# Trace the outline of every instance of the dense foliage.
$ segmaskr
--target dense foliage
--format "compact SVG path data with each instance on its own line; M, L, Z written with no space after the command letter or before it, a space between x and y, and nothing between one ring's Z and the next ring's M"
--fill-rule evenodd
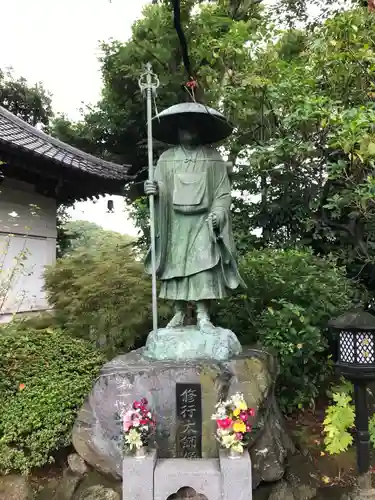
M199 83L199 98L219 108L236 124L235 134L224 146L229 158L238 164L233 182L235 228L239 250L243 253L251 246L287 247L296 243L313 247L315 252L325 255L336 253L351 275L361 277L371 291L375 287L373 253L374 240L373 185L372 172L375 153L373 137L375 48L373 36L375 13L367 9L367 2L313 2L281 0L275 3L223 0L211 2L182 0L182 22L188 42L192 64ZM182 62L178 39L174 30L169 2L161 1L145 8L144 17L134 24L132 36L125 44L115 41L103 45L102 70L104 85L103 96L96 107L88 109L83 121L74 125L63 119L55 123L55 132L91 152L132 164L140 176L128 196L132 199L139 194L146 158L144 102L137 88L137 80L144 64L150 59L161 80L157 101L158 110L187 98L187 92L180 87L187 79ZM144 216L144 203L138 200L133 206L133 213L147 235L147 220ZM255 228L258 236L249 236ZM160 152L160 145L156 144L156 153Z
M62 331L50 329L33 330L22 323L1 327L0 335L0 472L15 471L28 472L33 468L52 462L57 451L69 445L71 429L78 411L94 380L103 361L102 355L83 340L73 339Z
M15 78L11 71L2 71L0 68L0 105L4 107L14 114L33 126L40 125L48 128L49 122L53 114L51 103L51 95L44 89L43 84L30 85L25 78Z
M313 403L331 372L331 365L327 360L327 339L324 334L328 319L344 311L356 300L360 298L351 281L346 278L344 270L336 266L334 260L316 257L309 251L297 249L283 250L262 249L248 252L240 262L240 271L249 289L240 294L235 295L220 304L216 314L218 323L226 326L239 334L240 341L246 345L260 343L278 354L281 365L278 391L280 404L286 412Z
M127 235L125 235L115 231L106 230L94 223L82 220L67 220L63 227L69 240L69 248L66 249L65 253L70 253L78 249L92 251L98 250L110 246L115 252L116 244L125 248L128 246L129 253L131 252L134 239Z
M113 239L109 238L105 244L88 248L80 248L65 256L46 272L46 288L49 299L55 310L57 321L73 334L89 340L99 347L110 351L117 350L127 351L147 336L152 327L151 314L151 286L149 277L144 274L143 264L135 260L127 243L121 243L117 237ZM166 312L161 308L161 317Z

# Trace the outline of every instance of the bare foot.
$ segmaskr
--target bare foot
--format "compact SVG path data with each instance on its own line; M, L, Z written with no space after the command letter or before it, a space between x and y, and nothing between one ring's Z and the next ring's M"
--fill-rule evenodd
M178 311L173 317L169 323L167 324L166 328L175 328L182 327L184 323L185 315L185 313L181 311Z

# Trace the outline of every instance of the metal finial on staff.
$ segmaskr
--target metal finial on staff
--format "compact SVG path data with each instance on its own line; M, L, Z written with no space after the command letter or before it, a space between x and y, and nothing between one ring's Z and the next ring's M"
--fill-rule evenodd
M153 149L152 126L152 100L159 85L159 78L153 73L151 63L147 63L146 70L139 79L139 86L143 94L146 94L147 106L147 131L148 153L148 179L153 182L154 178ZM150 218L151 248L152 289L152 304L153 330L156 335L158 325L157 300L156 264L155 233L155 208L154 195L149 196Z

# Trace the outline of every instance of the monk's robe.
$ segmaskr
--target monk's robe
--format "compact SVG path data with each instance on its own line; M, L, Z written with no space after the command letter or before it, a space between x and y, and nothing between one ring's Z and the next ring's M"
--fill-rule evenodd
M232 290L243 284L236 265L235 245L233 238L230 212L231 200L231 189L226 164L216 150L210 147L188 147L178 146L170 149L162 154L155 169L155 180L158 186L158 194L155 200L156 256L156 273L161 282L160 297L180 301L196 301L224 298ZM216 214L218 227L214 228L207 216L211 213ZM145 264L146 272L151 273L151 257L149 251Z

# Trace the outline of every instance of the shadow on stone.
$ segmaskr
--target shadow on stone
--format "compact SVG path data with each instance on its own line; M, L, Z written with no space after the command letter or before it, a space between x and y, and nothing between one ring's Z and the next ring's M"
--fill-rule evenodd
M187 486L181 488L176 492L171 495L170 494L166 500L181 500L185 499L196 500L209 500L206 496L200 493L197 493L195 489Z
M79 485L82 479L82 477L75 474L68 469L65 470L62 478L58 485L52 500L70 500L73 496Z

